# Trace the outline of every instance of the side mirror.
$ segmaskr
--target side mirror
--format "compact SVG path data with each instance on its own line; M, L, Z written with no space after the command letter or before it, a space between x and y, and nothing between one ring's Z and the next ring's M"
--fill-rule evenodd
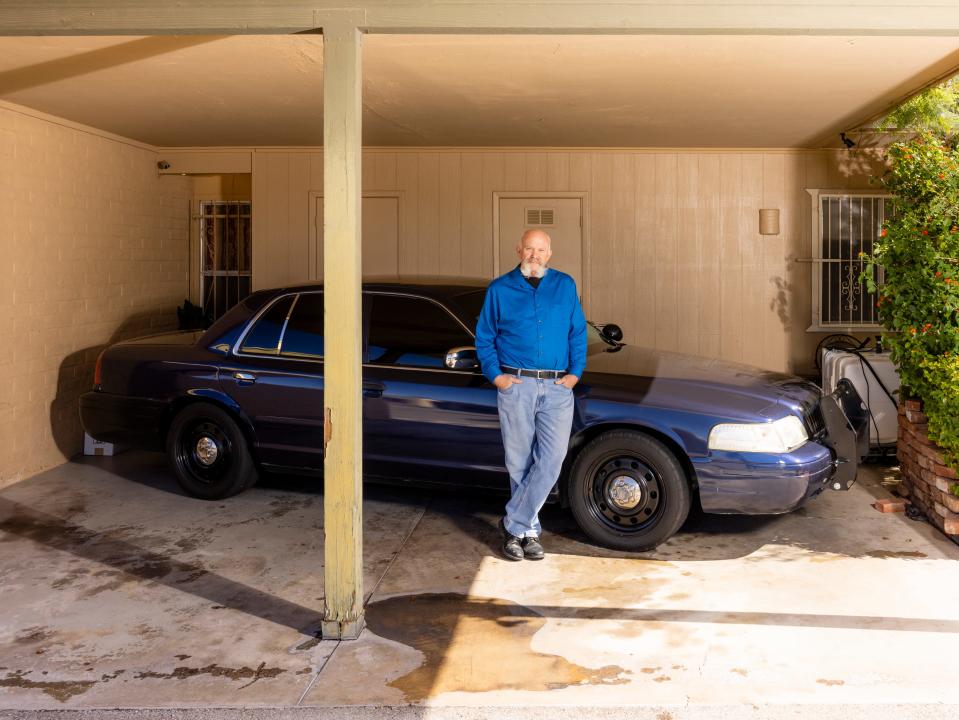
M601 333L604 337L614 342L618 342L622 340L623 336L622 329L617 324L607 324L602 327Z
M446 368L457 370L469 370L479 368L479 363L475 347L467 346L453 348L447 352L445 362Z

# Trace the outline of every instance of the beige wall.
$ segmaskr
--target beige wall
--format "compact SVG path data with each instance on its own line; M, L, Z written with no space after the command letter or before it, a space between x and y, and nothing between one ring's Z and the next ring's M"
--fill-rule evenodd
M399 191L401 198L400 273L490 277L493 265L493 192L584 192L588 194L589 316L622 324L628 342L748 362L773 369L808 371L819 335L808 333L810 265L792 262L810 255L810 207L806 188L866 188L879 163L841 151L485 150L366 150L362 181L366 191ZM252 188L249 176L157 176L154 148L7 104L0 104L0 213L5 223L0 239L4 259L0 269L0 373L0 487L57 463L82 449L76 397L90 386L94 360L102 345L121 338L175 327L175 308L187 294L190 271L190 201L199 198L254 199L254 287L261 288L309 279L310 193L322 191L322 153L312 149L254 151ZM775 206L782 210L782 233L776 237L758 235L758 208Z
M584 192L588 195L589 316L622 324L628 341L799 372L811 370L813 349L822 335L806 333L810 317L809 279L812 265L793 262L810 255L810 206L806 188L865 188L880 165L875 159L841 151L805 151L369 149L364 152L363 185L366 191L399 191L401 199L400 273L490 277L493 265L493 192ZM6 103L0 103L0 216L5 220L0 235L0 373L0 487L59 462L82 449L76 397L90 386L94 360L102 345L121 338L175 327L175 308L188 293L190 270L190 201L202 197L254 200L254 288L308 280L311 194L322 191L322 153L314 149L254 150L252 188L249 175L157 176L155 148ZM758 235L758 209L777 206L782 212L782 233L776 237Z
M0 242L0 376L0 487L62 461L82 449L82 432L78 422L77 397L92 386L93 363L100 348L112 340L176 327L175 307L183 301L187 288L188 212L193 180L181 176L157 177L156 152L142 145L15 106L0 104L0 215L3 219Z
M193 197L194 201L209 200L229 200L234 201L250 200L252 196L252 182L250 173L236 173L234 174L202 174L190 175L193 179Z
M870 183L870 178L885 173L884 152L868 148L862 151L835 150L805 153L805 159L789 187L789 198L801 214L791 231L786 247L787 261L782 294L777 296L776 307L778 313L782 308L789 363L786 368L794 372L811 374L815 372L814 354L818 343L831 333L806 332L812 321L811 294L811 273L820 269L814 264L793 262L797 258L809 258L811 251L811 199L805 188L864 190L876 191L881 189L879 185ZM853 333L860 337L866 337L861 333Z
M588 193L589 315L592 319L621 323L627 342L744 362L775 370L811 371L814 347L823 335L810 333L810 266L793 260L810 257L810 200L805 188L865 188L875 165L845 151L587 151L389 150L368 148L363 155L363 188L368 191L401 191L400 273L492 276L494 191L579 191ZM263 288L309 279L310 192L322 191L322 152L261 150L254 153L254 288ZM758 210L771 207L781 209L781 234L765 237L758 232Z

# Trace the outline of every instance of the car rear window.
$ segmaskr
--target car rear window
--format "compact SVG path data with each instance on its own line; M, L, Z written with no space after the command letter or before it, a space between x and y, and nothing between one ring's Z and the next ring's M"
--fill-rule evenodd
M291 314L284 333L280 355L322 360L324 352L324 294L317 292L301 294Z
M280 336L294 296L290 295L282 298L271 306L257 321L244 340L241 351L246 353L278 355Z

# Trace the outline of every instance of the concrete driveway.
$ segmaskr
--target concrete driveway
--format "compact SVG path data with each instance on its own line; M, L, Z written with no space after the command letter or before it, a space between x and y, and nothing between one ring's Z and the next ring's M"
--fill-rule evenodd
M780 517L699 517L655 553L632 556L591 546L558 507L544 512L546 561L513 564L497 557L499 499L369 486L364 506L365 579L368 630L355 642L318 641L314 636L323 607L322 494L309 480L271 478L239 497L213 504L183 496L159 454L136 452L112 458L82 458L0 491L0 715L28 717L43 709L77 710L59 717L124 715L125 709L146 708L135 717L203 716L214 717L364 717L388 711L390 717L613 717L686 718L751 717L945 717L958 710L954 660L959 636L959 548L924 522L875 511L869 503L890 494L881 482L896 471L867 465L851 493L827 492L799 511Z

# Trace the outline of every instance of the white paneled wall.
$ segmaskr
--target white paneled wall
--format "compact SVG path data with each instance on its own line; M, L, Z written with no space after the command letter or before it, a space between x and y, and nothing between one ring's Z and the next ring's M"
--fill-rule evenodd
M775 370L808 371L819 335L806 333L810 314L809 266L793 260L810 256L808 187L868 187L868 175L876 166L838 151L666 150L574 150L366 149L363 161L363 188L368 191L401 191L399 272L407 274L491 277L493 264L493 192L588 192L585 244L590 264L589 317L621 324L628 342L752 364ZM322 152L311 149L294 150L257 150L254 155L254 288L270 287L309 280L310 192L322 192ZM781 234L773 236L758 234L758 210L769 207L781 209Z

